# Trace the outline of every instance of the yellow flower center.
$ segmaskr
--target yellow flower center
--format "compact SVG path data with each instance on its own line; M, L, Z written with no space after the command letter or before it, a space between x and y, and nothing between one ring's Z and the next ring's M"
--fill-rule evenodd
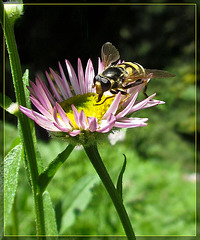
M78 127L75 121L74 115L71 106L73 104L75 106L79 113L83 110L87 120L87 117L93 117L97 118L98 124L110 106L114 99L114 97L109 98L104 95L102 97L101 101L97 103L97 96L93 93L86 93L88 94L78 95L74 96L60 103L61 106L70 120L74 126L74 127L78 129ZM60 118L60 116L58 113L58 117Z

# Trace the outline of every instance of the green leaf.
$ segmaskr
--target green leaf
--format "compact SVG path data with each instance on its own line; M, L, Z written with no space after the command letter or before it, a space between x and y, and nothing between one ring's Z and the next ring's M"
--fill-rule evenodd
M29 119L30 124L32 132L32 136L35 149L36 153L37 162L38 170L38 171L40 175L42 171L43 173L43 163L39 152L37 146L37 142L35 130L34 123L35 122ZM29 87L29 69L26 69L26 70L23 75L22 78L24 90L26 102L26 107L30 109L31 109L30 92L27 87L28 85ZM21 132L21 127L19 123L19 128ZM26 170L27 168L27 162L25 162L26 166Z
M60 234L64 234L70 226L74 224L75 221L77 216L85 209L91 200L93 196L92 191L92 187L99 182L99 179L97 175L95 175L87 174L78 180L72 187L64 197L63 199L62 212L64 212L64 214L61 221Z
M18 174L21 160L23 156L23 153L21 144L20 144L16 146L6 155L4 162L4 199L5 219L5 224L7 223L8 219L9 216L11 212L12 206L14 202L15 195L18 183Z
M53 207L51 199L49 194L46 190L43 195L44 214L45 216L45 225L46 235L49 236L53 236L58 235L56 220L55 212Z
M67 159L74 148L75 146L69 144L63 152L59 153L55 159L51 162L45 171L40 174L38 181L38 185L40 186L40 190L43 192L58 170L66 160Z
M3 160L4 159L0 158L0 239L2 238L4 229L4 223L3 225L4 221L4 197L3 199L4 193L4 171Z
M22 85L24 85L24 89L26 101L26 106L27 108L31 108L30 93L28 89L27 90L27 86L29 86L29 71L27 68L23 75L22 79L24 84Z
M123 180L123 175L125 171L126 165L126 161L127 163L125 154L123 154L124 156L124 163L120 172L117 183L117 190L119 194L121 197L122 199L122 194L123 186L122 188Z
M5 146L0 149L0 152L1 156L5 155L13 148L20 143L20 142L17 129L15 126L7 122L0 121L0 132L2 133L2 137L0 139L0 146ZM3 160L3 157L2 158Z

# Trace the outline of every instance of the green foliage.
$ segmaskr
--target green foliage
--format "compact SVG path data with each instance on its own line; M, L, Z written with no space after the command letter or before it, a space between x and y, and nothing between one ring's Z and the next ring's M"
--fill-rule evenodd
M123 154L124 156L124 162L118 178L117 183L117 190L122 199L123 199L123 175L125 171L126 167L126 164L127 162L125 154Z
M11 212L12 206L14 201L15 195L17 189L18 181L18 175L20 164L23 154L22 145L20 144L16 146L6 155L4 162L4 200L4 207L5 218L4 220L6 225Z
M44 212L45 218L45 225L46 235L49 236L57 236L58 234L56 220L55 214L51 200L51 198L48 192L46 190L43 195Z
M18 132L15 126L13 126L13 124L6 123L5 125L1 120L0 123L0 132L3 133L4 133L5 130L5 135L2 134L2 138L0 138L0 145L3 146L4 146L4 150L3 147L0 150L1 156L5 155L20 142L20 139L18 135ZM3 152L4 151L6 152Z
M63 215L62 216L60 230L60 234L67 234L68 230L68 228L74 224L76 219L86 208L92 199L93 195L92 189L99 181L98 176L89 174L82 176L78 181L77 181L63 197L61 200L61 207Z
M27 108L31 108L30 93L27 87L28 85L29 87L29 71L27 68L23 75L22 80L24 84L24 89L26 101L26 104Z
M57 155L57 157L53 160L51 162L45 170L40 175L38 180L38 184L40 187L40 191L44 191L49 183L52 179L58 170L62 165L68 157L74 148L74 146L70 145L68 145L66 149Z

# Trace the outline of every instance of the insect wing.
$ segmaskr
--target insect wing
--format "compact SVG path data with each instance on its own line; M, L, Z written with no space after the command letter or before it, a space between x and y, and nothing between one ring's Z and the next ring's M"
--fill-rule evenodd
M108 66L112 63L116 61L120 58L120 56L119 52L114 45L111 44L113 43L108 42L106 43L102 46L101 53L102 60L104 68Z
M149 73L153 73L153 77L151 78L166 78L175 77L175 75L167 71L160 70L154 69L145 69L146 75L151 74Z

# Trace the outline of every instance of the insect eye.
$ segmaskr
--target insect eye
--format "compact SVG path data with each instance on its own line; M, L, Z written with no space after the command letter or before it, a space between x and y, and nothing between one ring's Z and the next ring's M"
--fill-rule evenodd
M101 77L98 75L97 74L94 78L93 83L94 81L94 85L97 81L100 82L101 82Z
M108 84L110 81L106 78L102 78L101 81L103 84Z
M101 79L101 84L103 92L104 92L110 89L111 85L111 83L108 79L104 78Z

